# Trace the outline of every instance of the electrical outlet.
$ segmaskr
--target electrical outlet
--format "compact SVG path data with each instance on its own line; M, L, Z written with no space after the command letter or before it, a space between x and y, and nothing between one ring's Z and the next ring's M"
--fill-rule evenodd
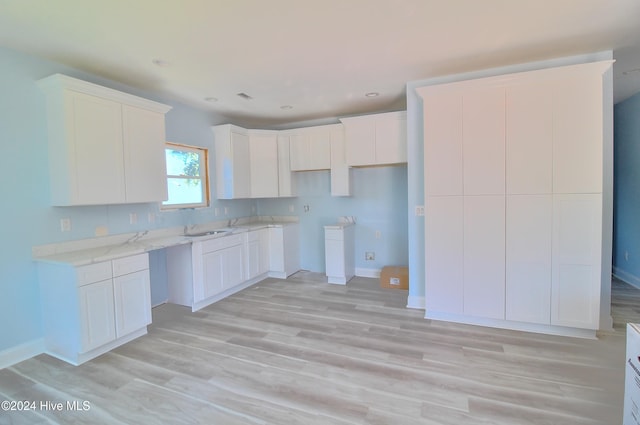
M129 214L129 218L130 224L136 224L138 220L137 215L137 213L133 212Z
M214 210L214 214L215 216L219 216L220 212L220 209L217 207L215 207Z
M310 210L310 206L308 205L304 205L303 208L304 212L309 212Z
M60 219L60 228L61 232L67 232L71 230L71 219L69 218L64 218Z
M224 214L225 216L228 215L229 211L229 208L228 207L224 207Z
M365 260L368 261L374 261L375 259L375 252L365 252Z
M147 216L148 222L149 223L154 223L155 221L155 213L151 212L149 212Z
M107 226L97 226L94 233L96 237L106 236L109 234Z
M375 233L375 237L376 239L380 239L381 237L381 232L378 230L376 230Z
M294 211L294 205L290 204L292 205L289 205L289 212L293 213Z
M415 209L415 216L424 216L425 214L425 207L423 206L416 206Z
M628 251L625 251L624 253L624 257L625 261L628 261L629 259L629 255Z

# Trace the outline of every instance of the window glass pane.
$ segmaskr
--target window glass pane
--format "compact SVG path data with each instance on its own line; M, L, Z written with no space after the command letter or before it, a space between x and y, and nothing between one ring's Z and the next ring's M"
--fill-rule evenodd
M167 179L168 185L168 200L163 202L164 205L187 204L198 204L203 203L203 195L202 180L197 179L169 178Z
M167 148L166 152L167 174L172 175L182 175L195 177L200 176L200 156L197 152L193 152L185 150L178 150Z

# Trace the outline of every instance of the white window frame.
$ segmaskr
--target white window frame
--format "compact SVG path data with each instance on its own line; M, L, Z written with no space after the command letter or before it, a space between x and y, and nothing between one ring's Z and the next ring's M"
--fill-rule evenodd
M194 208L204 208L210 206L209 174L208 165L208 149L202 147L194 146L171 142L165 142L165 156L166 154L166 149L196 153L199 157L199 163L200 176L196 177L183 175L169 175L166 169L166 178L168 183L169 179L201 180L202 196L203 202L199 203L191 203L169 204L161 203L161 209L164 210L187 209Z

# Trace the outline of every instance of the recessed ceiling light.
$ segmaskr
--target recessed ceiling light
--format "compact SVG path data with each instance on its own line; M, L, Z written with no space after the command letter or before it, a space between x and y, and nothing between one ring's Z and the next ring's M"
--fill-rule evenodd
M377 92L369 92L365 94L365 97L367 97L371 98L379 96L379 93Z
M218 101L218 98L214 97L206 97L204 100L208 102L214 103Z
M237 97L238 96L246 100L252 100L253 98L247 94L243 92L239 93L237 93Z
M159 67L167 67L169 64L169 62L163 59L159 58L156 58L152 60L152 62L153 64Z
M293 109L293 106L289 105L282 105L280 108L283 110L289 110Z

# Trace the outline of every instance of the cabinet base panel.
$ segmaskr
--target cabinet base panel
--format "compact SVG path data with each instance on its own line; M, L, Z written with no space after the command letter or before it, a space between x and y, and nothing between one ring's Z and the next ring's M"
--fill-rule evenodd
M561 326L537 324L496 319L474 317L463 315L431 311L425 311L425 319L445 321L473 325L504 329L546 334L591 339L597 339L596 330L575 328Z
M233 294L249 287L265 279L269 274L265 273L260 275L222 292L213 296L197 302L194 302L192 306L192 311L194 312L199 310L207 306L223 299Z
M69 356L62 353L46 349L44 353L61 360L76 366L80 365L120 346L139 337L147 334L147 327L145 327L97 348L85 353L80 353L76 355Z
M352 275L350 276L327 276L328 278L328 283L333 284L346 285L347 282L351 280L354 276Z

